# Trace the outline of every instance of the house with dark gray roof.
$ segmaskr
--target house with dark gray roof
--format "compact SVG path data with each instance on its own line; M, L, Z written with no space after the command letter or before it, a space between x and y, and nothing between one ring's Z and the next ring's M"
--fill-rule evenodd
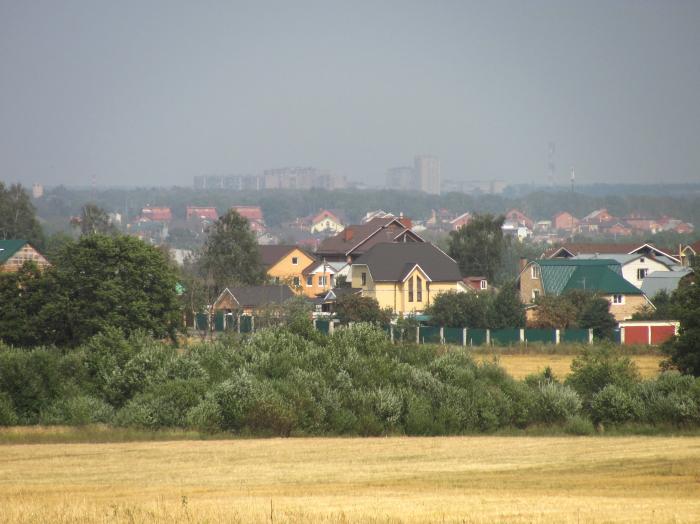
M225 313L254 314L257 310L266 306L275 305L281 305L292 298L296 296L288 286L284 285L270 285L266 286L256 286L228 287L224 289L214 303L213 308L214 311L224 311Z
M376 299L382 308L390 308L396 314L414 314L423 312L432 302L437 295L446 291L465 292L470 288L463 282L458 263L432 243L424 242L386 242L376 244L352 263L352 287L362 289L362 294Z

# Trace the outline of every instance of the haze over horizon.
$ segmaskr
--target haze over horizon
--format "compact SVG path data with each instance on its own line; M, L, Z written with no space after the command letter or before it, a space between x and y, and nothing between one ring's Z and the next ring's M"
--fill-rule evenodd
M700 1L569 2L537 0L529 2L409 2L336 4L328 2L245 3L193 2L26 2L0 0L0 181L87 186L94 175L97 185L190 185L194 175L252 173L268 168L300 165L327 168L353 181L380 183L387 168L412 163L415 153L439 156L444 180L502 179L510 183L548 183L548 143L555 143L556 183L567 186L572 165L579 183L699 182L700 178L700 65Z

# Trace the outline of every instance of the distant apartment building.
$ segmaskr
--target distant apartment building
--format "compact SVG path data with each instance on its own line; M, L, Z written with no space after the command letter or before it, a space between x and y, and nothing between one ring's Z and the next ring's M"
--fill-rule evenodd
M426 193L439 195L441 191L441 183L440 162L437 157L424 155L417 155L414 160L414 168L416 179L417 189Z
M401 190L399 191L418 190L415 171L413 167L405 166L399 166L387 170L385 180L386 189Z
M32 194L33 198L38 199L42 197L44 193L44 189L43 185L36 183L32 185Z
M242 191L257 191L265 189L300 189L304 190L317 189L333 190L347 188L347 182L345 177L333 174L330 170L323 170L311 167L287 167L278 169L269 169L258 175L196 175L193 180L195 189L224 189Z
M506 186L505 182L501 180L443 180L442 185L442 192L457 192L471 194L502 194Z

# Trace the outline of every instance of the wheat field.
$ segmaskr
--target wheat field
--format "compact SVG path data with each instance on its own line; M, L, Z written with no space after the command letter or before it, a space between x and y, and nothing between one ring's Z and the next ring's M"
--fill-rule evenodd
M535 353L513 354L504 353L495 355L484 354L476 357L481 361L491 361L495 360L512 376L517 379L522 379L530 374L542 372L547 366L551 368L556 377L563 379L570 373L570 366L576 355ZM652 354L650 355L631 355L630 359L634 362L643 378L652 378L659 374L660 370L659 366L664 357Z
M0 523L167 522L255 523L348 522L376 523L459 522L700 522L700 438L694 437L486 437L408 438L331 438L148 442L105 444L0 445Z

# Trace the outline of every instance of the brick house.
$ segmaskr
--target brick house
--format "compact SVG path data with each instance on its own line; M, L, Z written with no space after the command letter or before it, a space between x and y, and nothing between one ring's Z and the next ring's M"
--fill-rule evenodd
M20 239L12 239L10 240L0 240L0 272L16 272L22 267L24 263L30 261L35 262L40 269L44 269L50 265L47 259L35 248L26 240Z

